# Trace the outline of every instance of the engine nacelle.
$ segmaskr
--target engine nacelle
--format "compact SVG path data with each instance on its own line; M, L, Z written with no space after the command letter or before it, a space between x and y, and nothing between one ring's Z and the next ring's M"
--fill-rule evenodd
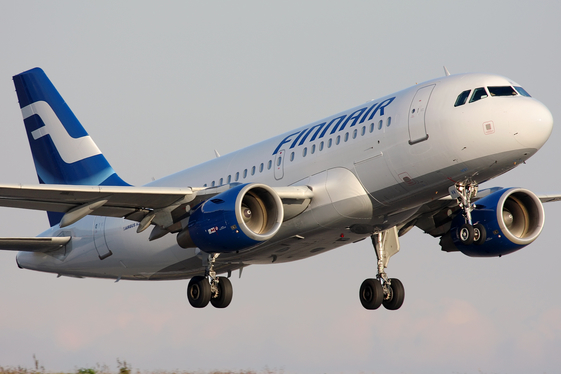
M450 233L454 243L461 252L471 257L492 257L505 255L521 249L534 241L542 231L545 219L543 205L537 196L529 190L518 188L506 188L493 193L475 202L475 208L471 213L473 225L480 224L485 228L486 239L480 243L466 245L459 239L460 229L465 222L464 218L460 213L453 219Z
M232 252L252 247L271 238L277 233L281 226L284 214L282 201L273 189L263 184L242 184L217 195L199 205L190 215L188 227L179 233L177 237L178 244L183 248L196 247L208 253L221 253Z

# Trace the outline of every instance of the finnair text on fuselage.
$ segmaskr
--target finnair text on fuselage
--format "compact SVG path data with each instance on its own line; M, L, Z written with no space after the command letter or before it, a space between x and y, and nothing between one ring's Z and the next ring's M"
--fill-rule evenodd
M356 110L347 116L346 114L338 116L327 121L319 123L301 131L297 131L289 135L282 140L273 152L273 156L277 154L284 144L292 142L289 149L293 149L296 145L301 146L307 141L312 142L317 138L322 139L331 127L330 135L338 131L343 131L349 124L349 128L354 126L358 123L363 123L367 118L371 121L378 112L380 117L384 115L384 109L392 103L396 97L395 96L380 102L369 106L365 106ZM308 137L315 129L315 132L308 141Z

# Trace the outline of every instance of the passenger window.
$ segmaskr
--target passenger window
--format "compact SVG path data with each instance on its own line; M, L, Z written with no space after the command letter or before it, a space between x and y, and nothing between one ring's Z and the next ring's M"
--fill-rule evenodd
M347 142L349 138L349 133L347 132L346 131L344 141Z
M521 87L517 86L513 87L517 90L520 95L528 97L531 97L531 95L525 90Z
M260 165L259 172L261 173L262 172L264 168L264 164L262 162Z
M246 169L244 169L243 176L244 180L247 176L248 170Z
M280 156L277 160L277 167L281 165L282 161L282 156Z
M231 176L230 174L227 178L227 184L231 183Z
M328 141L328 148L331 148L332 144L332 140L331 137Z
M393 118L389 117L387 119L387 127L389 127L391 125L392 119Z
M465 104L469 95L471 91L472 90L466 90L459 94L454 105L454 107L460 106Z
M315 153L316 145L314 145L316 144L312 145L311 152L311 154L314 154Z
M290 161L293 161L294 160L294 156L295 156L294 152L291 152L290 159Z
M380 120L378 125L378 129L381 130L383 125L383 120Z
M223 185L223 178L220 178L219 182L219 186Z
M336 139L336 145L339 145L340 143L340 135L338 135Z
M366 132L366 128L367 127L363 126L361 132L361 136L364 136Z
M256 168L257 167L253 166L251 171L251 175L254 175L255 173Z
M374 123L371 123L370 126L370 133L372 133L374 129Z
M510 86L498 86L494 87L488 87L489 92L491 96L516 96L517 94L515 90Z
M476 88L473 92L472 96L469 102L471 103L488 97L487 93L485 89L486 88L480 87L482 88Z
M357 135L357 130L356 128L353 132L353 139L356 139Z
M307 153L307 148L306 146L303 150L303 157L306 157Z
M211 186L214 187L215 185L215 181L212 181Z
M235 179L235 181L238 181L239 179L239 172L236 172Z
M272 166L272 160L270 160L268 161L268 165L267 169L270 170Z

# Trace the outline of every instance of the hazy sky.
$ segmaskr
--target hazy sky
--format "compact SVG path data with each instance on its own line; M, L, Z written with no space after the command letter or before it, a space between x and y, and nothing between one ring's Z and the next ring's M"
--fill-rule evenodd
M443 64L452 72L489 72L508 76L549 107L555 119L561 118L560 1L282 1L202 2L180 1L0 1L0 159L0 183L36 183L36 177L11 76L36 66L43 68L114 167L127 182L140 185L214 157L214 148L223 154L412 85L443 75ZM247 267L241 279L233 277L234 300L228 309L191 309L185 294L188 281L140 282L63 278L16 268L14 252L0 253L0 366L33 366L33 353L48 370L71 370L103 363L115 368L116 358L125 359L136 369L230 370L271 368L288 373L497 373L558 372L561 365L561 251L558 238L561 225L561 203L546 205L546 225L540 238L523 250L499 259L472 259L461 254L441 252L437 240L415 229L401 239L401 252L390 260L389 275L400 278L406 287L406 302L398 312L364 310L357 297L361 281L376 274L376 254L367 240L296 263ZM483 186L523 186L538 193L561 192L561 133L557 128L539 153L516 170ZM33 236L48 228L46 213L0 209L0 236Z

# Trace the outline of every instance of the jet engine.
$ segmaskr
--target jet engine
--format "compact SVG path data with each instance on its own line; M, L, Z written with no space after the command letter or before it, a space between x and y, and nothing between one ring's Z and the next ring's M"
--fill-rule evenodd
M267 240L273 237L278 231L282 223L284 214L282 201L278 195L273 189L266 185L253 183L239 185L215 196L197 206L191 213L187 227L178 234L177 239L178 244L183 248L196 247L208 253L227 253L249 248Z
M541 202L535 194L528 190L520 188L505 188L489 195L475 202L475 207L471 214L475 236L475 240L466 240L465 229L465 219L460 213L453 219L450 233L455 246L463 253L472 257L493 257L511 253L531 244L541 233L545 220L543 207Z

